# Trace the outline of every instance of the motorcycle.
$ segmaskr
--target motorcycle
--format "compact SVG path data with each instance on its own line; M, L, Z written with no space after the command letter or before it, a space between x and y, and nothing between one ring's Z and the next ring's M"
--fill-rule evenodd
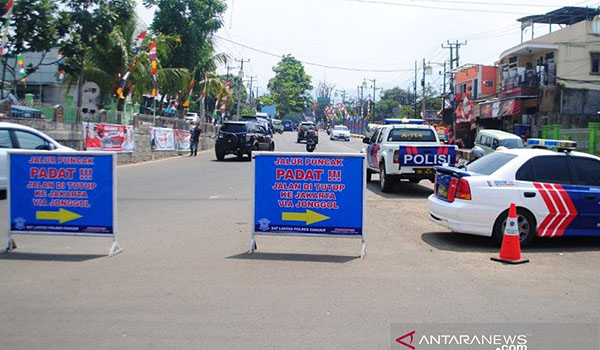
M316 147L316 143L314 139L310 138L306 140L306 151L308 152L312 152L314 151Z

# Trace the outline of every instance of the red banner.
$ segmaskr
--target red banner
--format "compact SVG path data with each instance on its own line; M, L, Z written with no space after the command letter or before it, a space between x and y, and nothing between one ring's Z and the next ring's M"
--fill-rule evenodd
M98 123L93 123L83 122L85 141L85 146L86 150L114 151L117 152L133 152L135 148L135 139L133 126L127 125L121 125Z

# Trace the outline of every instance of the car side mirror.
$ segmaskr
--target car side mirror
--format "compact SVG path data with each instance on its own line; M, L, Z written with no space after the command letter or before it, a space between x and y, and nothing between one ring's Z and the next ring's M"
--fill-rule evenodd
M368 137L364 137L363 139L363 143L368 144L370 144L370 138Z

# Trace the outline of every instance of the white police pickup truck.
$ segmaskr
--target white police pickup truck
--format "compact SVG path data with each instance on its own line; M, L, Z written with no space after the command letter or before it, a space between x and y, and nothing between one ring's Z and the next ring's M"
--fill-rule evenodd
M365 137L362 142L369 145L361 151L367 155L367 181L370 181L373 173L380 173L380 185L382 192L391 192L396 182L402 179L406 179L413 183L417 183L425 178L434 183L435 172L434 167L441 165L454 165L456 158L456 146L442 145L435 130L432 126L420 124L407 123L400 124L383 125L375 131L372 137Z

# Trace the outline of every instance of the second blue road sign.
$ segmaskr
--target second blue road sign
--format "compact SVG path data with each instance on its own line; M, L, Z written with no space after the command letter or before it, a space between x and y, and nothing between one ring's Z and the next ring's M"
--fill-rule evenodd
M261 152L255 154L254 193L254 209L252 233L249 252L254 252L254 235L284 235L307 236L345 237L361 238L363 243L362 256L364 254L365 176L365 159L363 154L285 153Z

